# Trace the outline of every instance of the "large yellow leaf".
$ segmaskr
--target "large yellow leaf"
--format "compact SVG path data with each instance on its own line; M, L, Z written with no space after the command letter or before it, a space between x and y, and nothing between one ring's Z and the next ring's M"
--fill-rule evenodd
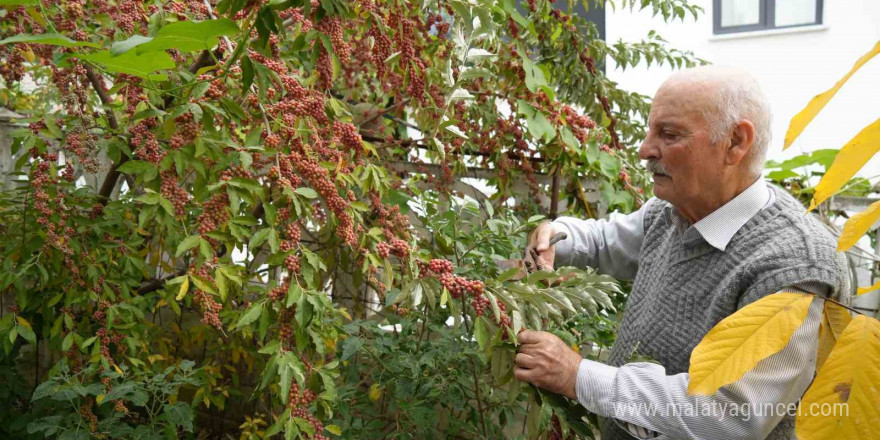
M753 368L762 360L778 352L787 345L794 331L803 323L814 296L809 294L789 293L776 293L765 297L746 306L724 319L709 331L692 353L690 361L688 394L712 395L721 387L736 381Z
M825 301L820 330L820 335L819 346L817 356L816 370L819 370L826 360L836 344L841 335L852 319L849 311L844 307L830 301Z
M833 351L802 399L796 425L797 437L802 440L834 440L843 439L876 440L880 439L880 376L880 321L858 314L845 329ZM844 409L840 404L846 404Z
M856 71L860 68L868 61L880 52L880 42L878 42L870 51L857 60L852 69L830 89L814 97L803 110L793 117L786 134L783 149L788 148L804 129Z
M865 210L852 216L845 224L839 238L837 251L839 252L847 250L857 243L858 241L880 217L880 201L873 203Z
M860 295L880 289L880 281L878 281L878 282L871 286L858 288L857 293L857 295Z
M815 189L814 195L810 205L810 211L829 198L856 174L859 170L880 148L880 118L863 129L845 145L841 148L834 161Z

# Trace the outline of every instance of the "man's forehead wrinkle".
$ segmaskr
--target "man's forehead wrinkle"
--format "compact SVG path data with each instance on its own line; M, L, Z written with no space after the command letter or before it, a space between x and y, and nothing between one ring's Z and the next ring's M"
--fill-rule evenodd
M713 97L717 90L720 83L714 78L710 78L703 75L679 75L667 80L656 93L649 117L649 126L655 128L661 123L668 122L692 129L696 128L695 124L707 124L705 113L715 111L712 107Z

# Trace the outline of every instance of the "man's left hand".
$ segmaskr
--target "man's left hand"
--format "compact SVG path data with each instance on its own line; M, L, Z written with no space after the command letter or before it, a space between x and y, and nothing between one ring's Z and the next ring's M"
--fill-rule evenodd
M576 382L578 369L582 359L580 355L570 348L558 337L550 333L525 330L518 335L518 341L521 345L515 358L515 364L514 375L517 380L525 381L552 392L564 395L573 399L577 399L576 390Z

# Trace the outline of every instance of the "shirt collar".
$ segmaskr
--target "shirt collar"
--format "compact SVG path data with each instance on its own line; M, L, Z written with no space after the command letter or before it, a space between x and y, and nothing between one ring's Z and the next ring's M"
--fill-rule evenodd
M770 201L771 193L763 178L759 178L756 182L731 200L704 218L695 223L693 227L698 231L705 241L718 250L724 251L732 238L740 229Z

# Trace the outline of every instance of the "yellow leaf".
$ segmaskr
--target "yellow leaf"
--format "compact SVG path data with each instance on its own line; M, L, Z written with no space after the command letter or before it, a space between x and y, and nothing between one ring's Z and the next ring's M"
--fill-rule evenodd
M16 315L16 319L20 325L29 329L32 329L31 324L24 318L19 315Z
M858 241L880 217L880 200L870 205L867 209L852 216L845 224L838 241L838 252L846 251L858 242ZM880 136L877 140L880 141Z
M118 374L123 375L125 374L123 372L118 365L114 364L112 364L113 368L115 369Z
M342 430L339 426L335 425L329 425L325 427L327 431L335 435L340 435L342 434Z
M95 400L97 404L101 404L106 396L105 394L100 394L96 396Z
M817 356L816 370L819 370L826 360L836 344L840 336L851 320L851 315L847 309L830 301L825 301L820 329L820 333L819 346Z
M187 293L189 286L189 277L185 277L182 283L181 284L179 291L175 299L176 301L180 301L184 299L186 293Z
M371 401L375 402L379 400L382 394L381 388L378 383L373 383L375 384L371 385L369 393L369 397Z
M844 146L840 150L831 166L816 187L809 209L813 209L832 196L857 173L860 168L880 149L880 118L863 129Z
M800 403L801 410L796 421L796 433L798 438L808 440L845 439L880 440L880 405L880 389L877 385L880 381L880 321L863 315L854 317L841 335L837 344Z
M806 317L808 309L814 297L808 294L788 293L776 293L765 297L746 306L724 319L709 331L692 353L690 362L688 394L709 395L713 394L721 387L739 380L745 373L751 370L762 360L778 352L787 345L793 333L803 322Z
M858 288L857 293L857 295L860 295L880 289L880 281L878 281L878 282L871 286Z
M577 353L579 353L579 345L577 344L572 344L571 349Z
M824 92L814 97L803 110L793 117L788 128L785 138L783 149L788 148L812 120L848 80L852 75L868 61L880 52L880 41L870 51L857 60L852 69L831 88Z

